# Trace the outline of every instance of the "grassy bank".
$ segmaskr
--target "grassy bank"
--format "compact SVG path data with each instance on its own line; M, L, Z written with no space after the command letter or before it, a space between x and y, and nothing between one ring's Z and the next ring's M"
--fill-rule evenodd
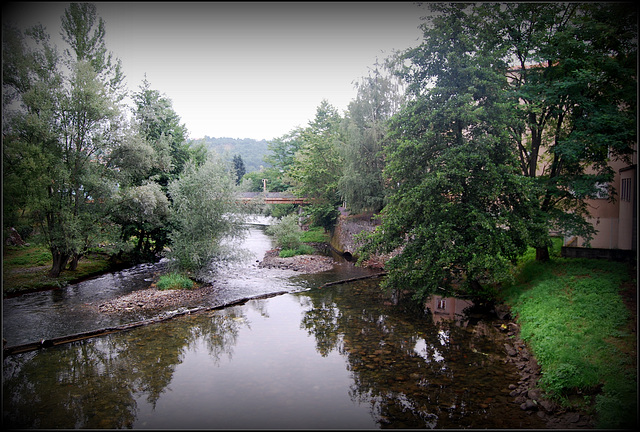
M112 269L117 264L110 260L107 254L95 250L89 253L79 261L76 271L65 270L56 279L47 276L52 265L51 254L46 247L39 245L31 246L4 246L3 251L3 297L13 294L56 288L85 279L92 276L101 274Z
M628 264L599 260L554 258L546 264L527 259L522 263L518 282L504 290L504 299L516 316L521 329L521 336L535 356L541 368L542 376L539 384L546 393L565 406L574 406L595 412L599 428L625 428L635 426L637 419L636 337L631 313L624 303L621 292L636 285L635 275Z

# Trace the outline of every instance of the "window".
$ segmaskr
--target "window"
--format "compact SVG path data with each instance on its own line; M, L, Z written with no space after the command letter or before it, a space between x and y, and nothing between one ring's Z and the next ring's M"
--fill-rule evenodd
M621 185L620 198L622 201L631 202L632 200L632 187L631 178L623 178L625 179L621 179Z

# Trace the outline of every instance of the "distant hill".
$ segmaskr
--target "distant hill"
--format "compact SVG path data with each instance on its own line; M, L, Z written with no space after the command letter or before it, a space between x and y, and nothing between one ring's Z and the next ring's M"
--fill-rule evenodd
M257 140L249 138L240 139L232 138L216 138L205 136L204 140L207 148L214 151L226 160L232 160L233 156L238 155L242 157L245 167L247 173L260 170L263 167L270 166L263 161L263 157L270 152L267 147L269 143L265 140Z

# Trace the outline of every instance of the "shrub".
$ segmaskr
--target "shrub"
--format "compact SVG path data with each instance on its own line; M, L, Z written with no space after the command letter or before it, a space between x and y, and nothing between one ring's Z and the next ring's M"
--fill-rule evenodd
M284 249L298 249L302 244L301 238L302 234L302 231L298 225L298 218L296 214L291 214L283 217L277 224L269 226L267 229L267 233L274 236L277 246L278 246Z

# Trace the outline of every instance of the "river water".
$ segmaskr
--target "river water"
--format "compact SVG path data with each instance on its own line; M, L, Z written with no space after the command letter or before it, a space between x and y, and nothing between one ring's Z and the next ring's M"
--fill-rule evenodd
M515 367L506 360L497 331L488 319L478 320L463 315L460 301L449 315L425 314L396 307L379 289L375 279L319 288L323 283L362 275L364 271L344 262L331 271L313 275L299 275L292 271L258 268L256 263L272 245L262 226L253 225L243 245L251 252L243 260L211 274L220 287L213 302L284 291L288 292L274 297L252 300L244 304L175 318L169 321L60 346L3 358L3 425L28 428L279 429L466 428L541 428L545 425L536 417L523 412L510 396L508 386L520 380ZM105 318L86 305L148 286L161 265L140 266L52 292L36 293L3 301L3 337L12 345L119 324L123 318ZM438 306L455 305L455 299L438 299Z

